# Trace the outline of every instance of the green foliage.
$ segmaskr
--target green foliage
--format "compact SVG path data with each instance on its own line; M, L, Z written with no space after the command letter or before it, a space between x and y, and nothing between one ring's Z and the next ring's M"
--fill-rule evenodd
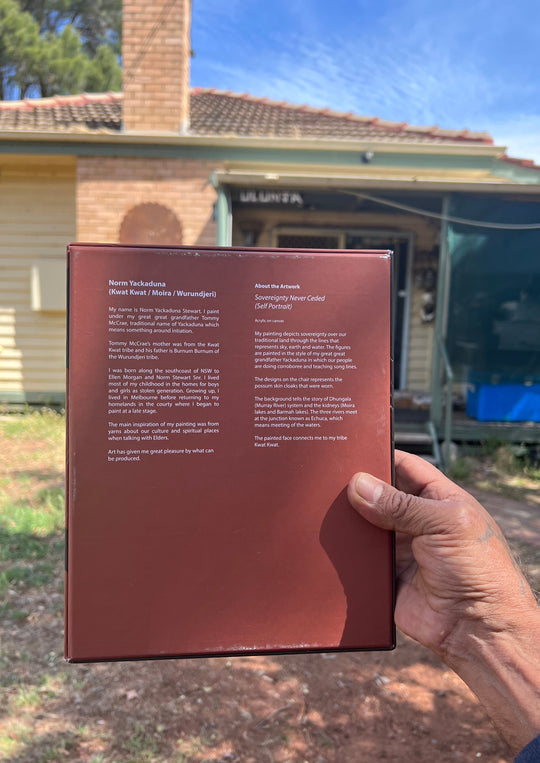
M120 0L49 0L19 0L19 4L22 10L30 13L38 25L40 34L50 34L57 36L65 24L69 23L78 31L83 42L85 52L94 55L101 44L110 44L116 53L120 54L121 21L122 5Z
M49 464L53 459L59 463L63 452L65 417L48 410L26 415L15 415L3 417L0 421L0 438L7 446L6 450L12 454L13 467L0 474L0 602L0 618L23 619L29 613L13 608L9 598L4 597L7 590L23 591L39 587L54 581L59 560L62 560L65 505L62 472L47 463L44 469L43 452L49 453Z
M56 572L55 566L63 551L62 532L64 521L64 492L62 488L42 490L35 501L11 503L0 499L0 598L4 595L6 590L14 585L19 588L35 588L54 580ZM4 607L0 606L0 616L5 616Z
M104 45L100 45L97 50L95 57L91 60L86 72L86 92L120 91L122 80L117 58L111 47Z
M470 460L463 457L459 457L451 465L448 471L448 476L453 480L458 482L467 480L470 478L472 471Z
M0 0L0 99L73 93L83 91L94 92L119 89L121 84L121 72L118 59L120 48L121 0L94 0L90 3L85 0Z
M63 447L65 424L65 416L49 408L42 409L20 414L12 414L2 419L0 423L0 433L2 438L6 438L31 440L37 438Z
M540 478L540 462L538 458L538 447L522 444L503 442L496 440L485 441L483 448L483 453L492 462L493 468L499 475L514 476L521 476L537 482Z
M0 532L4 531L8 535L15 537L28 535L30 539L28 546L24 553L32 553L32 541L46 536L61 529L64 523L64 492L62 488L47 489L33 501L0 502ZM0 559L6 553L7 549L3 549L0 553Z
M143 761L149 761L154 760L159 750L159 743L149 730L140 723L136 721L130 724L129 736L121 745L124 751L134 756L134 763L140 763Z
M22 12L16 0L0 0L0 97L4 100L8 87L14 86L24 93L35 79L37 72L38 53L40 46L40 41L37 27L30 14Z

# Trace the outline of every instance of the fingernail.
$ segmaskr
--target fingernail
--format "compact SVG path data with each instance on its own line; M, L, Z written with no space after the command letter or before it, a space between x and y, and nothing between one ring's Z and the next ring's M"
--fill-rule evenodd
M357 477L355 484L355 490L361 500L368 504L375 504L378 500L383 490L383 483L369 474L363 473Z

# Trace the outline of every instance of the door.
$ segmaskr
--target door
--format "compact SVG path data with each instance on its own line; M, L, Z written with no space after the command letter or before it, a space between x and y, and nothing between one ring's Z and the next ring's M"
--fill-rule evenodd
M346 234L345 245L346 249L390 249L393 253L393 332L394 354L394 389L405 389L407 381L407 349L409 314L409 297L410 293L409 282L410 237L393 234L378 233L374 234L370 233L362 234Z
M394 389L405 389L407 382L407 362L410 304L410 265L412 245L412 235L380 231L354 231L348 232L319 229L305 229L299 230L292 229L279 232L276 238L276 245L281 248L315 248L376 249L391 250L393 254L393 327L394 357Z

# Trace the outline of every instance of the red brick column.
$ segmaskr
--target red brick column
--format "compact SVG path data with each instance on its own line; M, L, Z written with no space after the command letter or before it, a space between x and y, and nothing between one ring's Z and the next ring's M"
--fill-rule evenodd
M190 28L192 0L124 0L123 9L122 53L123 59L123 108L124 130L129 131L161 131L179 133L187 130L189 123Z
M126 214L137 205L147 203L157 203L166 207L175 214L182 228L182 243L188 245L216 245L216 226L212 218L216 194L209 182L210 173L217 168L214 162L196 160L105 157L80 157L77 166L77 240L104 243L117 243L122 222ZM156 243L172 243L165 241L156 241Z

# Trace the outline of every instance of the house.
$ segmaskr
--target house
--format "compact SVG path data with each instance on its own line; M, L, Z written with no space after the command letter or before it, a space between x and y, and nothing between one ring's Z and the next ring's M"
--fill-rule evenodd
M483 387L501 379L535 388L540 375L540 335L538 317L540 265L540 168L528 161L509 158L487 133L418 126L264 99L242 94L189 87L190 0L157 0L151 5L141 0L124 0L124 93L83 94L0 104L0 403L61 403L64 393L65 308L64 296L64 250L70 240L130 243L296 247L391 248L395 253L395 383L402 399L412 403L433 396L435 426L442 422L441 383L450 371L449 391L477 382Z

